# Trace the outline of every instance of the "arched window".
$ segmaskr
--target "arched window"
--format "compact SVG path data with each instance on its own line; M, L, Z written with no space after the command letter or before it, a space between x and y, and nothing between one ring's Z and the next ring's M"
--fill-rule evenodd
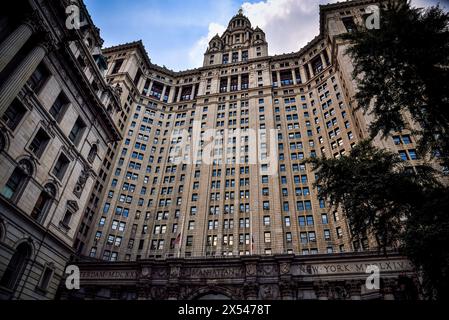
M5 133L0 132L0 151L3 151L6 147L6 138L4 134Z
M97 156L98 151L98 147L95 143L91 148L89 152L87 160L91 163L94 161L96 156Z
M9 263L0 281L0 285L9 289L14 290L22 277L29 259L32 253L32 249L29 243L24 242L18 246Z
M19 164L14 170L1 192L3 196L7 198L12 200L16 199L21 192L28 181L30 176L33 174L33 167L29 160L24 159L19 162Z
M52 183L47 183L44 188L41 192L39 197L31 214L31 217L36 220L40 222L43 222L44 218L50 207L53 199L56 197L56 186Z

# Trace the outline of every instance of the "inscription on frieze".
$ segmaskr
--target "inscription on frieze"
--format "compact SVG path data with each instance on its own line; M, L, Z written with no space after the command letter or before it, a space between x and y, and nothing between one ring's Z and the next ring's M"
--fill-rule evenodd
M80 276L81 280L101 280L105 279L124 280L133 280L137 278L137 272L133 270L110 270L106 271L82 271L80 272Z
M207 267L205 268L189 268L183 270L183 277L200 278L225 278L244 277L244 267Z
M402 272L413 271L413 265L407 260L394 260L392 261L379 261L355 263L351 263L307 264L297 266L295 273L301 275L317 275L340 274L347 274L351 273L358 274L365 274L367 266L374 265L378 266L381 272Z

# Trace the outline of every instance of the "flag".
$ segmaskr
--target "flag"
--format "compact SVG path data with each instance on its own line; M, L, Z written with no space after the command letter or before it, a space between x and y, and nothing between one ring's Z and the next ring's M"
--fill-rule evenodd
M180 243L181 235L181 233L179 233L176 238L174 243L175 245Z

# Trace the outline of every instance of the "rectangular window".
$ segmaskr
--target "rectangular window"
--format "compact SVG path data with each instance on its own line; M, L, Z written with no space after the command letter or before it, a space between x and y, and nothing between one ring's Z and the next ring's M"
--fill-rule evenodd
M19 100L15 99L2 116L2 119L11 130L14 130L20 122L25 114L27 110L22 104Z
M84 130L83 130L86 126L84 122L81 118L82 117L78 117L69 135L69 139L75 144L76 144L80 141L79 140L81 137Z
M63 178L70 162L68 158L62 153L61 153L52 171L53 176L54 175L61 181Z
M41 128L36 134L34 138L29 146L29 148L34 154L37 158L40 158L50 139L49 135Z
M28 81L28 84L35 93L38 93L49 76L49 72L48 70L42 62L36 69L31 76Z
M59 122L62 118L65 107L67 106L69 102L66 96L61 92L56 99L49 111L49 112L55 120Z

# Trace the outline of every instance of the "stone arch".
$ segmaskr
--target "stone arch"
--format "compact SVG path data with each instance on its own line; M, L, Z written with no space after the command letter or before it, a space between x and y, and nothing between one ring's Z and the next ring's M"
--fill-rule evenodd
M6 269L0 279L0 285L14 291L20 282L24 275L26 269L34 252L34 246L32 245L32 241L29 237L28 239L24 239L17 241L14 248L14 252L9 261Z
M189 300L239 300L235 293L232 289L220 286L206 286L198 289L192 293L186 298Z
M2 130L0 132L0 152L8 150L9 146L9 138L7 134L7 133Z
M29 177L33 176L36 171L36 165L32 158L28 157L29 156L25 156L18 159L17 160L17 167L18 167Z
M30 253L30 257L32 257L35 251L35 248L34 243L31 237L26 237L28 238L23 238L15 242L13 249L16 250L18 249L20 245L25 244L29 245L30 249L31 249Z

